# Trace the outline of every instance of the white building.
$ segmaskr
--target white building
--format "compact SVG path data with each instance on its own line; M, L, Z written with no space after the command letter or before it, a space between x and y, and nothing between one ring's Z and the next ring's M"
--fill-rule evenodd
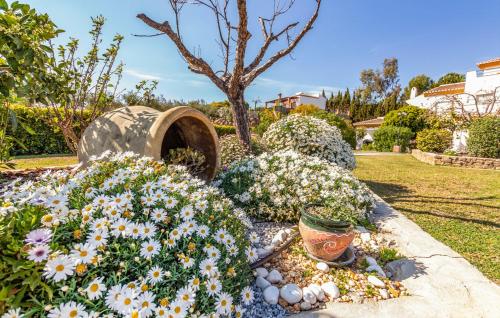
M366 133L361 139L357 140L356 149L361 149L363 144L366 143L370 143L374 141L374 132L381 126L384 121L384 117L378 117L376 118L359 122L353 123L353 126L358 129L359 128L365 129Z
M500 58L489 60L477 64L478 70L470 71L466 73L466 81L459 83L442 85L424 92L417 96L417 92L416 88L412 88L410 98L406 101L410 105L417 106L433 110L439 112L443 112L452 109L456 111L461 111L463 106L465 112L484 114L484 112L494 113L499 111L500 97Z
M448 112L451 110L458 114L465 114L473 117L479 115L500 113L500 57L482 62L476 64L479 69L467 72L465 82L443 85L433 88L418 95L416 88L412 88L410 98L406 102L411 105L429 109L438 113ZM466 141L468 136L466 131L455 131L454 135L452 148L457 151L461 152L466 149Z
M267 101L265 103L266 107L271 106L281 106L286 108L290 110L295 108L300 105L305 104L311 104L316 106L323 110L327 108L326 107L327 98L319 94L315 94L299 92L294 95L286 97L282 97L281 94L278 94L278 98L273 100Z

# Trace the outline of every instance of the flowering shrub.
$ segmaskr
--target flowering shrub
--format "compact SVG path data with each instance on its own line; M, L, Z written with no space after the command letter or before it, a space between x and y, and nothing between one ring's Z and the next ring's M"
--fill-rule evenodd
M259 141L255 138L251 138L251 152L250 154L246 152L244 147L241 143L239 139L236 135L229 135L223 137L219 139L220 146L221 162L221 167L229 167L233 163L245 159L262 152L262 146Z
M246 237L249 223L241 209L233 209L231 201L221 196L218 190L191 176L180 166L166 166L162 163L128 154L110 156L109 162L99 161L72 176L67 172L45 174L37 182L12 183L2 195L4 203L0 211L5 218L34 207L44 210L38 226L26 235L23 248L19 255L40 268L43 282L53 290L53 298L31 295L36 301L24 303L27 316L46 317L151 317L183 317L188 315L229 315L242 313L241 303L250 303L253 298L252 290L247 286L250 275L249 262L256 260L256 250L250 246ZM15 314L17 309L11 308L10 313ZM25 281L18 288L29 282Z
M263 136L263 142L267 149L274 151L285 150L293 150L304 154L321 158L334 163L344 168L351 169L355 168L355 161L352 149L347 142L344 141L338 128L330 125L326 121L308 116L294 115L290 115L278 121L270 126Z
M234 165L226 172L221 174L219 178L214 183L222 189L238 206L246 208L248 213L258 218L274 221L289 221L293 222L299 219L301 210L305 205L312 204L327 205L338 212L338 216L349 214L354 219L359 220L364 219L369 211L373 206L373 199L367 187L359 181L347 170L316 157L307 156L293 151L280 151L272 154L266 153L259 156ZM331 219L335 219L334 214Z

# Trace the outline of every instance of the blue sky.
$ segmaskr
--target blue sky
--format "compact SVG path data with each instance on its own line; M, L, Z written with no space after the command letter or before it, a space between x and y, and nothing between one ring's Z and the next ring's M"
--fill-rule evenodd
M309 32L293 53L293 59L286 57L260 76L246 92L246 100L250 102L255 99L266 100L274 98L280 92L286 95L301 91L333 90L359 87L359 72L366 68L378 68L385 57L397 57L399 61L401 82L404 87L412 76L423 73L436 78L450 71L463 72L474 69L476 62L500 56L500 43L498 35L500 28L500 1L492 0L429 0L411 1L381 0L324 0L315 28ZM156 33L136 18L137 13L145 13L158 21L173 20L166 0L31 0L25 1L41 12L47 12L61 29L67 30L65 34L58 42L63 43L70 36L81 39L82 48L86 48L89 40L90 17L100 14L106 16L105 39L109 40L115 32L125 36L120 58L126 64L123 88L131 88L142 79L158 79L160 83L157 93L161 93L167 98L188 100L201 98L209 101L225 99L224 95L207 79L189 71L171 42L166 37L140 38L131 35ZM183 36L189 48L200 48L202 56L215 67L220 64L218 46L215 41L215 22L213 16L203 8L186 7L181 23ZM270 0L249 0L249 27L252 34L248 53L249 57L253 56L263 40L257 22L257 17L269 12ZM313 7L313 0L296 0L296 5L282 21L286 23L297 21L303 22L310 17ZM282 48L286 43L274 43L273 51Z

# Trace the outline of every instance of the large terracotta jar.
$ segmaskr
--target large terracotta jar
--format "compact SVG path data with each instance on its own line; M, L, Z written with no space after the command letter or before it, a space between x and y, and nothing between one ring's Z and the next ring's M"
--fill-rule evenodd
M354 238L354 234L353 227L348 223L325 220L308 213L305 208L302 212L299 224L299 230L305 246L307 250L312 256L322 260L331 262L340 257L352 242Z

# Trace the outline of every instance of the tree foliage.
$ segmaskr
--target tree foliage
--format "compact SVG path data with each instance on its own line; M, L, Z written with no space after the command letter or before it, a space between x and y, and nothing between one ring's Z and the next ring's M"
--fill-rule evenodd
M411 90L414 86L417 90L417 94L420 94L428 90L433 87L434 83L434 81L428 76L424 74L421 74L416 76L411 79L410 80L408 84L405 88L403 94L403 99L405 100L410 98Z
M478 118L472 122L469 128L469 136L467 142L468 153L473 156L492 158L500 158L500 117L488 116L490 117Z
M424 109L414 106L406 106L390 112L385 116L382 126L406 127L410 129L414 134L426 127L426 123L425 118L426 111Z
M436 81L436 86L447 84L450 84L464 82L465 80L465 76L466 75L453 72L449 72L451 73L448 73L439 78L437 82Z

